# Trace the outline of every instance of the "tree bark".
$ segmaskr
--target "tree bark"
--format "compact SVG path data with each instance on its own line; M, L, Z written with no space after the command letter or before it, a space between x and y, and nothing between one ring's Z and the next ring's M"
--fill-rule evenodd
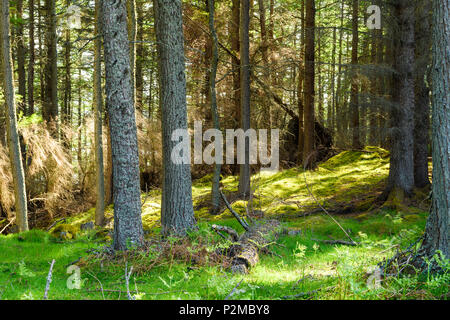
M130 246L140 246L143 241L143 231L141 217L140 178L137 133L131 76L130 51L129 40L127 32L127 12L124 0L103 0L101 8L102 22L102 29L104 40L104 48L106 79L106 92L109 117L112 153L114 205L114 230L113 245L116 250L127 250Z
M7 138L14 185L15 206L16 216L16 221L19 231L28 231L27 202L25 184L25 179L22 162L22 158L17 127L14 87L13 81L13 73L11 53L10 34L10 25L9 4L9 0L2 0L0 3L0 20L1 30L0 34L1 38L1 63L3 74L3 87L4 97L6 104L7 112L5 113L7 130Z
M351 61L352 67L352 75L351 96L350 107L352 115L352 145L353 149L361 149L360 134L360 120L359 107L358 94L359 90L358 67L358 45L359 39L358 24L359 4L359 0L353 0L352 27L352 57Z
M103 96L101 80L102 80L101 59L101 25L99 19L101 15L99 11L101 7L100 0L96 0L95 5L95 34L96 38L94 44L94 120L95 142L95 153L96 175L96 193L97 191L96 201L95 222L97 226L103 226L105 217L104 213L105 207L105 195L104 172L103 146L102 139L102 126L103 104Z
M154 0L155 28L156 33L159 67L160 95L160 108L162 112L163 169L162 211L161 216L162 231L163 235L172 234L182 236L195 227L196 222L194 216L192 200L192 186L190 164L176 164L172 162L171 155L173 149L177 143L171 139L173 132L178 129L187 130L186 82L185 73L184 42L182 23L182 0Z
M416 187L423 188L431 184L428 175L428 148L430 140L429 134L430 126L430 91L426 82L426 77L428 72L428 68L431 58L430 16L431 10L431 2L427 0L418 2L423 5L416 9L416 27L415 25L416 41L415 53L416 59L416 77L414 119L414 182Z
M211 69L209 80L209 86L211 101L211 111L213 123L215 129L220 130L220 126L218 108L217 104L216 89L216 80L218 65L218 41L215 27L214 23L215 7L215 0L208 0L209 14L209 27L211 35L212 41L212 46ZM217 215L220 211L220 182L221 164L216 162L214 169L212 184L211 198L212 206L212 213Z
M394 69L395 70L394 81L395 86L393 99L395 104L391 111L391 149L390 168L387 189L385 195L390 193L390 198L396 202L403 202L404 197L411 195L414 185L413 133L414 121L413 117L414 113L414 22L414 7L410 5L409 1L403 0L399 0L394 7L395 12L398 22L398 32L395 36Z
M434 255L439 249L447 259L450 257L449 242L450 202L450 120L449 116L450 112L450 0L444 0L439 2L433 2L433 27L432 31L433 51L433 62L432 67L433 99L432 124L433 136L432 140L433 146L433 162L432 209L426 225L425 239L423 243L423 249L428 256Z
M43 118L47 123L52 134L56 137L58 132L57 120L58 114L58 106L57 83L58 76L57 63L57 45L56 24L57 26L55 7L55 0L45 0L45 12L46 10L45 21L47 26L45 36L45 46L46 48L45 53L46 61L44 69L44 97L42 114L43 112Z
M240 23L241 21L240 30L240 55L241 77L240 83L241 91L241 127L244 131L244 132L250 129L250 67L249 44L249 24L250 20L249 11L249 0L241 0ZM250 179L251 175L250 168L249 149L250 149L248 136L245 140L245 163L240 165L239 184L239 193L247 197L250 195Z
M315 162L314 151L314 121L315 123L314 109L315 91L314 86L315 72L314 68L315 64L315 0L306 0L306 4L305 8L306 12L305 23L305 29L306 33L305 38L305 70L304 93L304 139L303 162L304 167L310 168L314 167Z

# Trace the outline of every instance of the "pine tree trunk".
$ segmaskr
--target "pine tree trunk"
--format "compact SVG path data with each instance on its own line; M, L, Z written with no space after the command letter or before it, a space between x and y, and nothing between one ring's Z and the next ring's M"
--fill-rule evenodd
M101 58L101 46L102 42L100 37L101 33L101 25L99 19L101 15L99 11L101 7L100 0L96 0L95 5L95 35L98 36L95 40L94 45L94 120L95 142L95 153L96 175L96 190L97 194L96 201L95 222L97 226L102 226L104 223L105 195L104 172L103 145L102 140L102 126L103 104L103 95L101 81L102 81Z
M415 11L417 16L415 29L416 37L416 45L415 49L416 61L416 76L414 120L414 182L416 187L423 188L430 184L428 173L428 148L430 140L429 134L430 126L430 91L426 83L426 76L428 72L428 67L431 57L430 19L431 5L430 0L420 1L421 4L420 9Z
M58 76L57 63L57 45L56 24L57 26L55 7L55 0L45 0L45 9L46 13L45 18L46 25L45 44L45 55L46 61L44 69L44 89L43 114L43 118L47 123L52 134L56 137L58 132L57 120L58 114L58 106L57 83Z
M35 34L34 36L35 29L35 25L34 21L35 17L35 7L34 0L29 0L29 41L28 50L29 54L28 71L28 83L27 81L28 88L28 92L27 96L28 100L28 104L27 115L30 115L34 113L34 85L35 65L34 67L35 61Z
M352 57L351 61L352 67L352 76L351 95L350 108L352 115L352 145L353 149L361 149L360 132L360 125L359 102L358 96L359 88L359 82L358 75L359 71L358 66L358 45L359 39L358 24L359 4L359 0L353 0L352 27Z
M389 176L387 189L385 194L390 194L390 199L396 203L403 202L404 196L410 196L413 190L414 184L413 136L414 122L414 65L415 61L414 50L414 7L406 0L399 0L394 7L395 15L398 20L398 33L395 37L394 67L395 71L394 78L394 86L395 86L393 99L395 104L391 112L391 152Z
M103 34L106 77L106 92L109 117L112 153L114 204L114 230L113 245L116 250L125 250L132 246L138 246L142 244L143 238L143 231L141 217L140 178L137 133L131 76L130 49L127 31L127 14L125 1L109 0L103 0L101 9L102 21L101 27Z
M241 0L240 23L241 21L240 30L240 55L241 77L241 127L244 131L244 132L250 129L250 67L249 44L249 24L250 20L249 11L249 0ZM239 193L247 197L250 195L250 176L251 174L250 169L249 150L250 152L249 139L247 136L245 139L245 163L240 165L239 184Z
M303 166L310 168L314 167L315 160L314 151L314 134L315 128L314 124L315 120L314 111L314 102L315 92L314 88L315 72L314 68L315 64L315 0L306 0L306 6L305 29L306 33L305 38L305 70L304 93L304 141L303 162Z
M450 134L450 22L450 0L444 0L439 2L433 2L433 27L432 31L433 51L432 77L433 89L433 99L432 124L433 136L432 140L433 146L433 182L432 187L433 195L431 212L427 222L425 237L423 244L423 249L428 256L432 256L437 250L441 251L447 259L450 258L449 242L450 230L449 226L450 220L450 144L449 140Z
M22 163L22 159L20 147L19 138L17 127L14 87L13 81L13 72L11 55L10 32L9 0L0 0L0 18L1 54L0 54L3 77L2 81L3 85L3 93L7 109L5 114L6 120L8 146L14 184L15 207L16 215L16 221L19 231L24 231L28 230L27 204L25 185L25 178Z
M211 111L213 123L215 129L220 130L220 126L219 117L216 94L216 79L218 64L218 41L215 27L214 23L215 5L215 0L208 0L209 16L209 27L211 35L212 41L212 45L211 70L209 80L209 86L211 101ZM212 204L212 213L217 215L220 211L220 203L221 199L220 190L220 182L221 164L216 162L214 169L213 177L212 182L211 200Z
M155 28L156 33L159 67L160 95L160 108L162 112L163 169L162 211L161 216L162 232L165 236L171 234L183 236L189 230L195 227L196 222L194 216L192 200L192 186L190 164L176 164L172 162L171 153L177 142L171 140L172 134L177 129L187 130L186 86L184 48L184 38L182 24L182 0L154 0Z

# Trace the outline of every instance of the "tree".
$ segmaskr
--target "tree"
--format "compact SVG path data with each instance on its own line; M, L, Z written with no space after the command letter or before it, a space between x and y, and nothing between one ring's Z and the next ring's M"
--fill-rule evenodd
M249 11L250 9L249 0L242 0L240 8L240 60L241 72L240 76L241 98L241 127L244 131L244 132L250 129L250 65L249 42L249 24L250 20ZM240 165L239 184L239 193L249 197L250 194L250 177L251 173L250 171L249 138L245 137L245 163Z
M416 1L416 22L415 29L416 39L415 53L416 57L415 84L414 132L414 183L416 188L423 188L430 185L428 174L428 148L430 141L429 135L430 123L430 90L426 82L426 77L429 68L431 57L430 17L431 13L431 1Z
M127 31L127 14L125 1L103 0L101 8L101 25L104 41L104 53L106 76L106 93L109 118L112 154L114 206L114 230L113 245L116 250L126 250L131 245L138 246L142 244L143 238L143 232L141 216L140 180L137 134L130 65L130 50Z
M213 123L215 129L220 130L219 116L218 112L216 92L216 79L218 64L218 41L215 27L214 23L215 7L215 0L208 0L209 16L209 27L213 44L212 49L211 65L211 69L209 79L209 84L211 111ZM217 162L215 165L212 184L211 198L212 204L212 213L215 214L219 213L220 209L220 182L221 164Z
M159 68L160 100L160 107L162 115L163 171L162 210L161 214L162 234L167 235L172 234L182 236L196 225L194 216L192 200L192 186L190 164L186 163L180 164L172 162L171 153L177 143L172 140L172 135L175 130L187 130L186 82L185 73L184 40L182 21L182 0L154 0L154 12Z
M395 205L403 202L405 197L411 196L414 185L413 135L414 121L413 117L414 113L414 72L413 74L415 60L414 49L414 41L415 37L414 32L414 7L406 0L397 0L394 5L394 14L398 21L397 32L394 38L394 77L393 82L395 87L393 91L393 95L394 104L391 111L391 151L389 175L387 188L383 196L388 198Z
M101 38L98 36L101 35L101 25L99 20L100 14L99 12L100 8L100 0L95 1L95 30L96 38L94 44L94 120L95 142L95 153L96 175L96 189L97 193L95 221L96 225L101 226L104 224L105 195L104 172L103 155L102 132L103 99L103 95L101 81L102 77L101 62Z
M352 25L352 60L351 60L353 71L352 77L351 96L351 100L350 105L352 112L352 128L353 132L352 137L353 138L352 143L353 148L357 149L361 148L360 135L360 122L358 94L359 85L357 64L358 64L358 40L359 35L358 28L359 2L359 0L353 0Z
M303 162L303 166L310 168L314 166L315 159L314 154L314 133L315 129L314 102L315 92L314 88L315 70L315 46L314 42L315 38L315 0L306 0L305 7L305 68L304 91L304 139Z
M422 246L422 254L429 257L433 256L439 249L448 260L450 256L449 244L450 236L449 228L450 216L450 120L449 116L450 112L450 0L433 1L433 26L432 30L433 54L432 72L431 74L433 86L432 93L433 97L432 110L433 179L432 190L432 209L426 225L425 237Z
M52 133L55 137L57 134L58 100L57 87L58 80L57 59L57 41L56 26L57 24L55 8L56 4L56 0L45 0L45 20L46 24L45 39L45 45L46 49L45 53L46 61L44 69L44 91L43 112L42 110L43 119L47 122Z
M7 130L7 138L11 165L14 185L15 206L17 226L19 231L24 231L28 230L28 225L27 202L25 186L25 180L22 162L22 158L17 127L16 110L16 104L13 81L13 71L11 54L9 0L1 0L0 5L1 44L0 42L1 52L0 57L3 76L2 82L3 86L4 97L7 109L5 114Z

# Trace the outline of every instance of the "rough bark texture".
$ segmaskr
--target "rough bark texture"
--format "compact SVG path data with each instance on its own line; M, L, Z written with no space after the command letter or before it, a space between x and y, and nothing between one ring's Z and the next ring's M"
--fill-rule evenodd
M426 82L426 76L428 72L428 66L431 58L430 15L431 2L427 0L417 2L421 4L416 10L416 25L415 29L416 37L416 46L415 50L416 60L416 76L414 122L414 182L416 187L423 188L430 184L428 173L428 147L430 140L429 134L430 124L430 91Z
M44 69L44 97L42 114L43 112L43 119L47 122L52 133L55 137L57 134L58 100L57 89L58 70L57 69L57 43L56 24L57 26L55 7L55 0L45 0L45 20L46 24L45 39L45 55L46 61Z
M433 42L433 63L432 72L433 94L433 104L432 119L433 136L432 140L433 146L433 183L432 187L433 193L431 214L428 219L426 228L425 239L423 244L426 254L432 256L439 249L448 259L450 255L449 245L450 241L449 237L450 207L450 143L449 139L450 135L450 87L450 0L444 0L439 2L435 1L433 5L433 28L432 32Z
M143 240L143 231L141 217L141 208L137 135L131 77L129 47L127 31L127 14L124 0L103 0L101 9L102 19L102 28L104 40L105 65L106 73L106 91L109 116L112 153L113 176L114 212L114 234L113 245L116 250L125 250L132 246L139 246Z
M28 104L27 115L30 115L34 113L34 81L35 65L34 67L35 61L35 36L34 34L35 26L34 22L35 16L34 0L29 0L29 42L28 49L29 53L28 70L28 83L27 81L28 89L28 94L27 96L28 100Z
M96 37L94 44L94 120L95 142L95 152L96 174L96 189L97 193L96 204L95 223L99 226L103 225L104 221L105 197L104 170L103 148L102 137L103 96L101 78L102 80L101 59L101 37ZM101 25L98 18L100 17L100 0L95 1L95 15L96 19L95 30L95 35L101 35Z
M358 69L358 40L359 36L358 27L359 0L353 0L352 15L352 57L351 61L352 67L352 77L351 94L350 107L352 114L352 145L355 150L361 148L360 135L360 120L359 107L358 94L359 90Z
M236 243L226 249L220 249L216 252L219 254L225 254L232 258L230 270L234 273L248 273L250 269L258 263L259 259L259 253L261 252L267 251L267 246L275 240L281 232L282 228L280 222L276 220L270 220L263 223L254 225L237 239L236 238L237 233L233 230L224 230L224 228L220 228L219 230L229 233L233 237ZM217 229L217 225L212 227Z
M249 15L250 9L249 4L249 0L242 0L241 5L240 18L241 22L240 29L240 55L241 77L241 127L244 131L244 132L250 129L250 65L249 42L249 25L250 19ZM251 171L250 173L249 146L249 140L246 136L245 143L245 163L240 165L239 186L239 193L249 197L250 194L250 179Z
M391 148L390 169L387 190L386 194L390 194L393 200L401 202L404 195L410 195L414 186L413 136L414 118L414 65L415 61L414 48L414 10L409 1L403 0L398 0L394 6L394 12L398 22L398 32L395 36L395 42L394 65L395 72L394 77L394 84L395 88L393 97L395 105L392 109L391 114Z
M160 95L160 108L162 112L163 169L162 214L161 212L162 234L185 235L187 231L195 226L196 222L194 216L192 201L192 187L190 164L174 164L171 159L171 152L178 142L171 141L172 133L178 129L187 129L186 85L184 49L184 38L182 24L182 15L181 0L154 0L155 28L156 33L159 67Z
M314 113L314 103L315 93L314 86L315 72L314 68L315 64L315 47L314 43L315 37L315 0L306 0L306 4L305 8L306 12L305 23L306 32L305 41L305 70L304 93L304 140L303 161L303 165L309 168L313 167L315 162L314 151L314 124L315 120Z
M240 0L232 0L232 18L230 22L230 34L231 48L234 53L236 53L232 56L231 60L233 75L233 97L234 103L233 112L236 123L236 128L239 127L240 123L241 114L240 109L240 69L240 61L238 55L240 51L240 44L239 40L240 28Z
M209 27L211 35L212 41L212 45L211 70L209 80L209 88L211 100L210 102L211 112L213 123L215 129L220 130L220 126L218 108L217 104L216 89L216 80L218 64L218 41L215 27L214 23L215 5L215 0L208 0L209 16ZM211 195L212 213L215 214L219 213L220 209L220 182L221 164L217 163L214 167Z
M1 41L0 45L1 51L0 57L3 76L2 80L4 97L7 109L5 114L6 120L8 146L14 184L16 220L19 232L28 230L27 206L27 202L25 186L25 181L18 133L16 116L14 87L13 80L13 72L11 55L10 32L9 0L2 0L0 3L0 33Z

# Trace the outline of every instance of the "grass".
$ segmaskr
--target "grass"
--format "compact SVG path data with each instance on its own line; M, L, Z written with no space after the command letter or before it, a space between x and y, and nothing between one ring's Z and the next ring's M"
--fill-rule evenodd
M316 205L306 189L303 171L296 168L273 174L265 173L253 177L257 197L253 207L264 209L267 218L279 218L286 228L303 231L295 236L284 235L269 249L278 255L262 255L260 263L247 275L234 275L228 272L225 264L208 261L216 249L227 243L209 229L212 222L227 225L243 231L227 210L218 216L210 216L201 204L209 197L210 183L207 177L195 182L193 188L199 230L190 234L186 240L167 239L164 256L160 247L153 246L145 253L132 251L112 259L87 253L86 250L98 250L108 244L103 237L95 237L95 231L79 232L75 239L63 240L44 231L34 230L17 235L0 236L0 299L41 299L44 293L48 269L53 258L55 261L49 299L127 299L124 278L125 263L135 269L129 283L137 299L224 299L242 279L242 282L231 299L448 299L449 272L439 275L415 275L386 278L378 289L371 286L368 274L380 261L393 255L397 249L413 242L424 230L427 215L425 210L417 210L414 214L389 210L367 211L367 203L374 199L388 173L388 159L384 150L371 148L363 152L344 152L324 163L316 171L306 173L309 187L325 207L331 208L337 204L352 203L356 209L351 214L334 216L360 246L329 245L318 240L345 239L344 232L325 214L303 215ZM160 190L151 190L143 209L143 223L151 238L159 233ZM68 278L67 267L76 260L80 267L81 289L67 289ZM93 219L94 209L69 219L65 223L75 227ZM237 178L229 177L222 182L231 192L237 187ZM239 201L232 205L238 212L245 213L245 202ZM112 216L112 208L108 208L107 216ZM193 263L200 257L204 258L201 263Z

